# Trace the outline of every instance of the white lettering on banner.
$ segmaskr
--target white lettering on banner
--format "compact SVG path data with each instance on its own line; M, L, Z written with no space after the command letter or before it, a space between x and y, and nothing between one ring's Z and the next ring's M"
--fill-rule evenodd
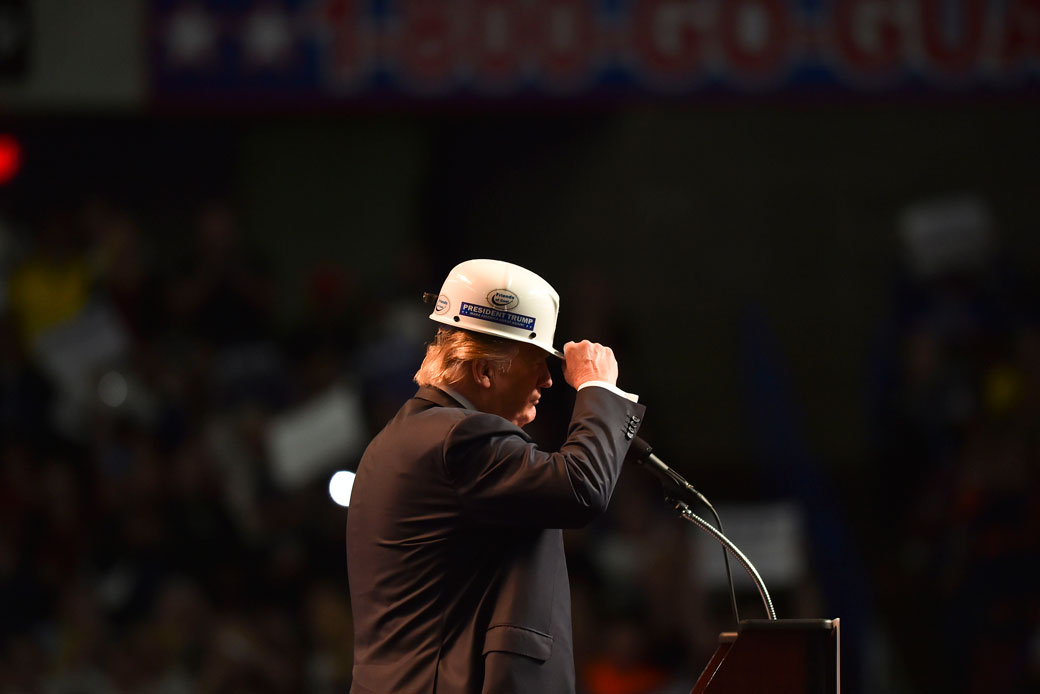
M155 31L151 32L157 93L181 87L196 95L207 87L258 90L254 74L259 66L293 76L268 87L331 94L474 94L507 95L629 89L679 93L706 87L769 89L807 79L839 86L880 88L898 85L1035 87L1040 75L1040 2L1033 0L730 0L332 0L295 1L243 17L219 0L153 0Z
M372 29L360 7L360 0L324 0L319 3L317 12L312 14L311 21L316 40L325 58L322 64L326 84L335 89L357 85L373 64L374 57Z

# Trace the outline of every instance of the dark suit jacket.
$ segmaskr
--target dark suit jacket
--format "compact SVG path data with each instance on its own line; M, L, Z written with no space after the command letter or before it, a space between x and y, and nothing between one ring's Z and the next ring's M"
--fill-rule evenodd
M645 409L603 388L591 386L578 391L567 440L557 453L541 452L524 431L499 416L465 409L441 390L423 386L371 442L360 462L347 519L347 559L355 635L352 694L519 692L558 694L574 691L570 595L561 528L584 526L606 508L632 437Z

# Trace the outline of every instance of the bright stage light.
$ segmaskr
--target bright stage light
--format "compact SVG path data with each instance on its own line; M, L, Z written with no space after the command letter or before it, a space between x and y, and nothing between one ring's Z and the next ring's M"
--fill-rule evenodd
M348 507L356 474L348 471L338 471L332 477L329 484L329 493L334 502L343 507Z

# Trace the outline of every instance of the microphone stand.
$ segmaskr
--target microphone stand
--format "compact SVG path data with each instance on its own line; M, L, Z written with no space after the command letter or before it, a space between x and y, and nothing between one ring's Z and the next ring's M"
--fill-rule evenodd
M776 616L774 606L764 582L759 573L743 552L723 534L721 520L711 503L685 479L653 454L653 448L639 437L634 437L631 443L628 459L632 461L657 478L662 485L666 500L675 503L675 510L681 518L699 527L723 545L732 603L735 619L739 623L734 589L729 569L727 550L739 561L752 580L762 600L769 620L775 622ZM689 505L698 502L704 504L712 511L718 523L718 530L702 518L693 513Z
M770 596L763 580L754 566L742 551L738 548L722 533L705 520L694 514L686 503L682 501L677 501L676 510L682 518L696 525L705 531L719 542L739 561L751 578L763 602L769 621L776 621L775 610Z

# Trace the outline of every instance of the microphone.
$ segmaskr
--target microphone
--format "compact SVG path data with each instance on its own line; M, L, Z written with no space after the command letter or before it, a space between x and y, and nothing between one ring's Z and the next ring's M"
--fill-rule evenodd
M625 463L633 463L642 467L659 480L664 488L666 497L679 501L690 503L700 502L711 507L706 498L678 473L673 470L653 453L653 447L636 435L631 441L629 450L625 459Z
M723 544L724 563L730 590L730 597L735 623L739 625L740 620L727 549L728 547L747 569L763 598L767 613L771 620L776 618L770 597L758 573L742 553L723 534L721 519L713 506L706 498L678 473L669 467L653 453L653 447L638 436L633 436L624 462L637 464L658 479L662 486L666 498L671 502L677 502L683 517L699 526ZM689 511L689 505L697 502L702 503L714 515L718 528L717 532L707 523Z

